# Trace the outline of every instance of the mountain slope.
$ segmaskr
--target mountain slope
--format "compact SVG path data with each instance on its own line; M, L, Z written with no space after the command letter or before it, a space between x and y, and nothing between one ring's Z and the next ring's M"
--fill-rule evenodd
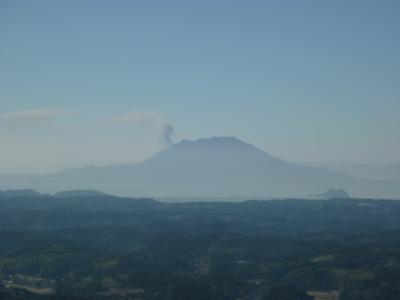
M365 164L343 163L309 163L306 165L322 167L333 171L342 172L349 174L356 177L366 178L380 180L395 180L400 181L400 163L395 163L383 165L369 165Z

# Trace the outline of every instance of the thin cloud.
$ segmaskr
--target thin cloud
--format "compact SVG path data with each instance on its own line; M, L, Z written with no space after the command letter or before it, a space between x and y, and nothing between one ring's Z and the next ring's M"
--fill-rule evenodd
M161 142L165 144L169 145L173 142L173 138L175 131L173 126L163 118L160 114L156 112L136 111L132 111L125 114L115 116L111 119L120 123L129 124L149 124L156 127L159 131Z
M152 122L156 123L161 122L162 118L159 114L152 112L134 111L132 111L125 114L119 115L114 116L112 119L120 123L125 123L129 124L136 123L141 123Z
M63 111L59 110L49 109L34 109L32 110L28 110L14 111L1 114L0 117L2 120L14 122L20 122L41 121L48 120L59 116L63 114Z

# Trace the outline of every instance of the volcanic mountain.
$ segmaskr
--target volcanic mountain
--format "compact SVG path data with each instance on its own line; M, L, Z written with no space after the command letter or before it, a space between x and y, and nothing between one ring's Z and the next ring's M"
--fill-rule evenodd
M250 144L244 142L234 137L215 137L206 139L199 139L194 141L184 140L169 147L143 162L132 164L123 164L106 167L89 167L65 170L60 172L34 178L44 183L68 184L72 188L93 188L102 190L106 192L116 192L106 189L112 184L117 185L129 194L152 196L188 196L205 197L209 196L276 197L305 197L310 194L323 192L331 188L343 188L358 197L377 197L400 198L400 189L396 183L361 179L322 168L305 166L288 162L273 156Z

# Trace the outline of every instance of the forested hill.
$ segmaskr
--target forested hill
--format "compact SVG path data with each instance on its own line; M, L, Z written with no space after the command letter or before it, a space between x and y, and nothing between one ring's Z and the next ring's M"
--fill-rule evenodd
M150 199L121 198L102 194L93 196L56 197L48 195L33 196L21 195L16 197L0 196L0 295L1 299L74 299L118 299L157 300L172 299L219 300L242 299L246 300L309 299L312 291L340 293L340 300L398 300L400 277L400 201L357 199L248 201L237 203L200 202L196 203L163 203Z
M352 230L383 229L400 228L400 201L390 200L349 199L313 200L292 199L284 200L250 200L237 203L223 202L165 203L147 198L125 198L101 194L93 196L62 197L46 195L38 197L27 196L9 197L0 197L0 225L2 229L53 229L113 225L124 225L157 226L164 223L160 228L166 228L184 223L180 230L188 230L192 228L198 230L206 230L208 226L219 224L224 228L232 227L236 230L248 230L277 233L277 231L288 234L327 230L338 230L343 231Z

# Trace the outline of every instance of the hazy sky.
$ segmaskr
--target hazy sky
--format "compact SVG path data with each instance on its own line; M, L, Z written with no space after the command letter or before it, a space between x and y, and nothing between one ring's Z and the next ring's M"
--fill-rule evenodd
M399 0L371 1L281 1L220 1L216 0L188 1L33 1L1 0L0 9L0 172L41 172L82 165L102 165L143 159L165 146L175 129L175 140L224 135L235 136L289 161L339 161L381 163L400 161L400 4Z

